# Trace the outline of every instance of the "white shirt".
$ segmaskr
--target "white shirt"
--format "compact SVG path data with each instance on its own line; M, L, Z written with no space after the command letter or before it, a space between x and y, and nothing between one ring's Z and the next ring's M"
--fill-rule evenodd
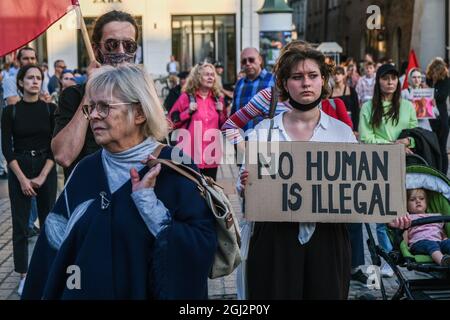
M309 141L314 142L328 142L351 143L357 143L357 140L349 126L342 122L329 116L320 109L320 118L319 122L315 128L312 136ZM286 111L273 118L274 124L272 134L271 141L293 141L285 129L283 121ZM265 119L256 126L254 130L249 133L248 138L251 141L263 141L268 140L268 132L270 128L271 120L269 119ZM315 223L299 223L299 229L298 240L303 245L307 243L311 238L315 230Z

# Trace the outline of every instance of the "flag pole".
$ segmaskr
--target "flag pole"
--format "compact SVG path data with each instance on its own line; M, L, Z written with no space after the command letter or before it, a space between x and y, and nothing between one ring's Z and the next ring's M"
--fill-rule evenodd
M81 9L79 3L76 7L77 18L78 20L82 35L88 55L90 62L96 61L95 55L93 50L89 36L85 22L82 15Z

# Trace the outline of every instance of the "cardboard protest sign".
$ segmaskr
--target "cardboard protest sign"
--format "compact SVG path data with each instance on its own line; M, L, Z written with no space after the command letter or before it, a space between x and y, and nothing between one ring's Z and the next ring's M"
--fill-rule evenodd
M246 168L249 172L249 178L245 193L245 218L251 221L306 222L373 222L386 223L406 214L405 163L405 151L403 145L393 144L380 145L337 143L305 142L265 142L249 141L246 150Z
M434 119L435 117L433 110L434 88L429 88L427 89L415 89L411 90L411 96L412 102L416 110L416 114L418 119Z

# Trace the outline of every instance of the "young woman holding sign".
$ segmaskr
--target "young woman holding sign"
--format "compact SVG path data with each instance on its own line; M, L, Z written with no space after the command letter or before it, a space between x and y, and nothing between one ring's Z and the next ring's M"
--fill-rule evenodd
M410 148L414 147L414 140L410 138L398 139L398 137L403 130L417 127L418 123L415 110L411 102L401 98L401 86L399 80L399 73L392 64L385 64L380 67L377 72L373 99L365 103L362 107L360 115L359 130L361 142L366 143L378 144L389 143L397 143L404 144L407 153L412 153ZM387 252L392 251L392 246L386 232L386 228L385 224L377 224L377 235L380 246ZM381 270L382 276L393 276L393 270L385 263Z
M326 224L283 222L255 222L250 240L246 262L246 297L250 299L347 299L350 279L350 245L345 224ZM279 133L273 135L271 141L311 141L356 143L356 139L350 127L324 113L318 107L322 99L328 95L328 82L332 69L325 62L325 56L319 51L309 48L292 47L282 52L275 67L275 72L281 99L290 105L293 109L281 113L272 120L268 119L261 122L249 136L249 140L270 140L267 131L271 128ZM241 187L244 188L248 179L248 172L244 170L240 178Z

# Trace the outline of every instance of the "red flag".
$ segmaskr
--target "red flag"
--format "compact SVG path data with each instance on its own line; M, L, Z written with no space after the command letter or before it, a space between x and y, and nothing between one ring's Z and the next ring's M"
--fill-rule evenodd
M408 66L406 71L405 78L402 89L407 89L408 87L408 75L411 69L415 68L419 68L419 64L414 50L411 50L409 56Z
M0 0L0 57L25 45L36 38L48 29L54 23L62 17L76 5L78 5L78 0Z

